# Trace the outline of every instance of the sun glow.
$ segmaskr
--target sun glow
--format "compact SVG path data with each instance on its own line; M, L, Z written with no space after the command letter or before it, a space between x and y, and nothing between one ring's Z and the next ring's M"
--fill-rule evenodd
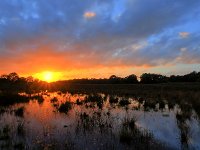
M60 80L61 76L61 73L60 72L56 72L47 71L39 73L38 73L34 75L34 77L39 79L40 80L48 82L53 82L59 80Z

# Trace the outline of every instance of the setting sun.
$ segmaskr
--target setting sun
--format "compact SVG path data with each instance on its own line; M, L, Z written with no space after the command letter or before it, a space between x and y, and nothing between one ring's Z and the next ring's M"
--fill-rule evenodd
M45 72L43 76L44 80L48 82L51 82L53 78L53 73L51 72Z
M57 72L46 71L44 72L38 73L34 75L34 77L39 79L40 80L48 82L53 82L59 80L61 76L61 73Z

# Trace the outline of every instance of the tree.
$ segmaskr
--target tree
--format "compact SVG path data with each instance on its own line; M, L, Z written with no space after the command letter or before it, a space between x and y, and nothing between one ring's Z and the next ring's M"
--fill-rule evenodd
M198 80L198 76L197 72L194 71L190 73L183 76L185 82L196 82Z
M197 77L197 82L200 82L200 72L198 72L197 75L198 79Z
M174 75L170 76L169 81L172 82L199 82L200 80L200 72L198 72L198 73L194 71L188 74L182 75Z
M131 75L130 75L124 78L124 82L129 84L138 83L137 76L133 74Z
M0 76L0 79L8 79L8 75L4 74Z
M119 84L121 82L121 78L116 76L117 75L112 75L111 77L110 75L109 81L110 83L115 84Z
M28 76L26 79L27 82L29 83L34 82L35 79L31 76Z
M14 72L10 73L7 77L7 79L14 82L20 79L19 78L19 77L17 73Z
M168 77L158 74L145 73L140 76L141 81L139 82L144 83L150 84L153 83L164 83L168 81Z

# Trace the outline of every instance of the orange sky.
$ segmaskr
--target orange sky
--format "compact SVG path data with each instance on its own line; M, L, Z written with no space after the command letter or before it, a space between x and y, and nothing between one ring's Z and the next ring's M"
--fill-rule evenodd
M138 75L150 66L146 65L140 66L129 65L125 65L121 62L109 62L109 64L105 66L97 62L105 60L101 59L101 54L98 55L90 53L91 54L85 54L79 52L84 51L84 47L78 46L74 47L79 50L67 51L62 52L53 50L54 45L44 46L38 47L32 51L26 51L22 53L18 53L18 56L6 58L1 58L1 66L3 66L1 69L1 74L5 73L9 73L14 71L18 73L19 75L24 76L31 76L38 77L37 74L47 71L53 72L60 75L59 76L58 80L78 78L107 78L114 74L121 76L125 76L134 73ZM14 51L15 48L13 46L12 49ZM9 68L8 65L6 65L9 64Z
M89 1L78 0L75 2L72 0L64 0L44 2L40 0L30 1L3 1L0 7L1 12L0 15L0 74L7 74L11 72L15 72L22 76L32 76L36 77L45 72L54 72L57 80L80 78L107 78L113 74L119 76L124 77L133 74L139 76L143 73L157 73L166 75L177 74L185 74L194 71L200 71L200 49L199 44L200 36L199 19L196 19L200 13L200 2L184 0L177 1L175 6L173 1L168 1L164 3L158 0L153 2L140 0L135 1L125 0L121 0L101 1L103 0ZM47 74L46 78L50 78L51 74Z
M105 58L104 53L100 52L98 54L94 53L87 53L93 50L88 50L88 47L84 47L84 45L75 45L66 51L59 51L54 49L55 45L51 43L47 46L39 46L31 50L23 51L20 54L20 50L16 53L17 49L16 49L13 44L9 57L2 58L0 63L2 67L1 66L0 74L7 74L14 71L18 73L21 76L26 76L24 77L31 76L44 80L43 73L48 71L53 72L54 80L61 80L79 78L107 78L114 74L118 76L123 77L127 76L131 74L135 74L139 76L143 73L147 72L167 74L167 75L172 74L177 72L181 73L177 68L178 67L169 64L164 65L160 65L154 66L146 64L139 65L132 63L122 61L119 59L109 59ZM184 65L185 70L193 71L193 68L188 67L188 68ZM15 55L12 56L12 53L15 53ZM181 67L179 67L181 71Z
M54 77L57 73L55 80L60 80L78 78L107 78L114 74L118 76L124 77L134 73L139 76L145 72L153 72L164 73L166 66L153 66L147 65L137 66L133 64L129 65L130 64L123 64L123 62L118 61L112 62L114 63L110 62L106 65L98 64L99 58L99 54L98 56L91 54L80 54L79 51L59 52L52 50L52 46L44 46L40 47L36 50L34 52L30 51L18 54L18 57L12 57L1 59L1 74L8 73L15 71L21 76L32 76L43 79L37 75L41 73L47 71L54 72ZM79 50L84 48L79 47ZM104 61L103 59L100 61ZM9 64L9 68L8 65L6 65ZM175 67L174 70L175 72Z

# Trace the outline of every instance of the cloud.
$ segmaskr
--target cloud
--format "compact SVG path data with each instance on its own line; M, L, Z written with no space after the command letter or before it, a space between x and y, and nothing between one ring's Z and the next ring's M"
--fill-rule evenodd
M179 36L182 38L188 38L190 34L189 32L179 32Z
M92 12L85 12L84 15L85 18L90 19L95 17L96 15L96 13Z
M188 51L187 50L187 48L184 47L179 50L182 52Z
M136 0L132 1L128 0L97 0L93 1L89 0L62 0L56 1L50 0L47 4L46 0L23 1L11 0L2 0L0 7L0 64L1 68L0 72L7 72L15 70L17 68L20 72L24 72L22 68L30 68L27 66L32 66L32 70L36 71L47 68L52 68L57 70L78 68L77 69L93 68L101 66L104 67L113 67L126 66L127 68L144 66L153 67L170 64L177 65L178 63L187 64L199 63L200 57L199 49L200 31L199 27L200 23L200 1L192 0L178 0L175 2L172 0L165 1L155 0L153 2L148 0Z

